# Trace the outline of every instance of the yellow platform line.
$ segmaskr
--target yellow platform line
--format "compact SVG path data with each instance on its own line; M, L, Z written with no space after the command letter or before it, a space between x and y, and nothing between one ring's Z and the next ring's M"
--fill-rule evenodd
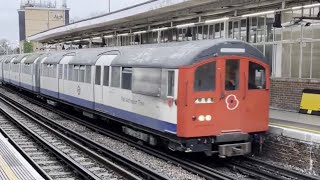
M11 169L8 165L4 160L0 154L0 167L5 173L10 180L18 180L18 178Z
M273 123L269 123L269 125L272 125L282 127L288 128L292 129L299 130L311 133L320 134L320 131L316 130L313 130L305 128L297 127L288 125Z

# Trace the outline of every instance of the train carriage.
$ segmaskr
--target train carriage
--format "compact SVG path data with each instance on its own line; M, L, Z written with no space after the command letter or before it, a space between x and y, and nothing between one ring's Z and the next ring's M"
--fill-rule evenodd
M20 85L21 83L20 75L21 71L21 62L26 60L29 55L30 54L21 54L23 55L19 55L15 58L10 61L10 67L9 82L13 85L18 87L22 86Z
M23 60L21 62L21 69L20 78L21 82L20 84L21 88L23 88L30 91L38 93L40 92L40 62L45 58L47 58L48 54L43 54L37 53L29 56Z
M3 64L2 66L4 59L7 57L4 55L2 56L0 56L0 81L2 84L3 80Z
M10 83L11 66L11 61L12 61L20 55L10 55L6 57L3 61L3 75L4 83Z
M259 138L268 128L269 93L270 83L270 65L268 61L259 50L242 41L222 40L209 40L135 46L76 50L53 53L41 60L40 92L50 100L68 104L81 109L86 114L92 113L102 115L121 122L123 132L136 138L154 145L164 143L170 149L174 151L195 152L204 152L208 155L215 153L222 157L244 155L251 152L251 143L254 138Z
M67 52L63 51L61 52L57 52L51 53L46 57L41 60L40 71L41 71L40 76L40 93L44 95L58 99L59 99L59 72L58 70L60 61L63 59L64 55L71 53L72 52Z

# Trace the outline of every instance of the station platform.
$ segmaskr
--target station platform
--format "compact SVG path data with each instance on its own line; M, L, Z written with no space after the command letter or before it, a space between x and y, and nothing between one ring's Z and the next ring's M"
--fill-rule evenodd
M320 116L303 114L296 112L287 111L274 109L270 109L269 114L269 131L270 133L284 136L304 141L320 143Z
M25 160L22 156L8 141L1 133L0 135L0 180L44 180L36 170Z

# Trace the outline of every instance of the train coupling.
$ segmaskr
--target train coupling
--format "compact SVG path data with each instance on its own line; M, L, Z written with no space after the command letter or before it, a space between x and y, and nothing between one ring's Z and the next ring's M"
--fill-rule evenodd
M219 157L224 158L228 157L237 156L245 155L251 153L251 142L245 142L245 143L227 144L219 145Z

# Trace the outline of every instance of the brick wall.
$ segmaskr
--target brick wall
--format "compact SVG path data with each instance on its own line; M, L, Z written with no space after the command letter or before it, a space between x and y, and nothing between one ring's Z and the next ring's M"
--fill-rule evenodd
M303 89L309 88L310 89L316 89L320 90L320 80L301 79L283 78L272 78L271 81L271 95L270 104L271 108L283 109L288 110L299 111L302 94Z
M311 174L315 174L320 175L320 144L312 142L306 142L286 137L279 135L271 134L267 134L265 142L263 148L263 152L259 157L266 160L275 162L286 165L285 167L294 169L299 170L305 173Z

